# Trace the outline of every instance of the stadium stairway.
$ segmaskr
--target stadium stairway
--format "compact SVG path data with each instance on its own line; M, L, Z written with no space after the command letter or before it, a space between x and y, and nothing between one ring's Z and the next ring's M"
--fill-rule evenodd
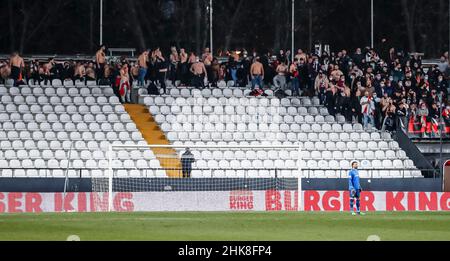
M150 145L169 145L170 143L161 129L145 105L135 104L124 104L125 109L135 123L137 128L141 133L146 142ZM152 148L152 150L155 155L160 162L162 167L166 170L167 176L173 178L182 177L181 171L181 163L177 156L176 150L165 148ZM172 160L162 160L168 157Z

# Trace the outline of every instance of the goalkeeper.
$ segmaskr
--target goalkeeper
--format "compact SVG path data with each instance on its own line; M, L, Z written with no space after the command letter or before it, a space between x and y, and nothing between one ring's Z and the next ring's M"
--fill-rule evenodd
M350 210L353 216L357 214L359 215L363 215L365 214L360 212L360 194L362 190L360 183L358 167L358 162L356 161L352 161L351 164L352 169L349 172L349 180L350 202ZM357 211L356 213L354 212L354 208L355 198L356 200L356 207Z

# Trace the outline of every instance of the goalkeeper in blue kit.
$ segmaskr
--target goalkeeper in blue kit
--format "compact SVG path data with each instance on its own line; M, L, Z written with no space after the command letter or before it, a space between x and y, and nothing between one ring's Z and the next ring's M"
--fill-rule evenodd
M351 165L352 169L349 172L349 180L350 202L350 210L353 216L354 215L366 215L360 211L360 194L362 190L360 183L358 167L358 162L356 161L352 161ZM356 199L356 207L357 211L355 214L354 209L354 205Z

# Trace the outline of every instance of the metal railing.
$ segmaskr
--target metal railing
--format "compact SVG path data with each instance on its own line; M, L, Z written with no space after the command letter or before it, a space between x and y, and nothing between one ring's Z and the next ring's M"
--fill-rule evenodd
M439 178L439 170L435 169L421 169L413 168L409 169L389 168L360 168L360 178L423 178L425 177L434 179ZM242 171L244 175L238 178L260 178L249 175L249 171L267 171L271 174L265 178L279 178L284 176L280 174L283 171L299 171L298 168L258 168L246 169L242 168L238 169L216 168L192 168L190 173L197 171L201 171L204 173L209 173L209 175L203 175L204 178L230 178L225 176L217 175L216 172L222 171L226 172L227 170ZM302 178L347 178L349 169L335 168L321 169L317 168L301 168ZM52 171L57 170L61 170L63 174L66 168L2 168L2 171L7 170L24 170L25 172L29 170L36 170L40 174L37 176L16 176L13 171L9 177L2 173L2 177L25 178L65 178L64 174L60 176L56 177L52 175ZM131 171L136 170L141 172L141 177L127 177L130 178L146 178L155 171L179 171L179 177L182 177L183 168L113 168L113 177L117 178L117 171L122 170ZM67 174L68 178L97 178L89 174L92 171L99 170L104 172L103 175L98 178L108 177L108 169L94 168L71 168ZM404 174L421 171L422 176L410 176ZM327 175L326 171L333 171L335 175L325 176ZM323 175L317 176L317 172L321 171ZM391 176L391 173L394 173L398 175ZM76 172L76 176L72 174Z

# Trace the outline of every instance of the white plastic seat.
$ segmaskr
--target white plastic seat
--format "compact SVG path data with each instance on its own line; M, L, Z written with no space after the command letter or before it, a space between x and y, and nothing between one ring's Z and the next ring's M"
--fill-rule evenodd
M351 133L350 134L350 140L357 142L357 141L361 141L361 137L359 133L353 132Z
M340 151L333 151L332 154L333 159L342 159L343 157L342 152Z
M315 149L320 150L325 150L325 148L326 148L324 143L321 141L319 141L315 143Z
M318 134L318 139L323 142L325 142L329 141L329 137L328 133L326 133L322 132Z
M356 123L355 125L354 123L353 130L356 131L360 132L364 130L362 124L358 123Z
M342 132L342 126L343 125L339 124L336 123L332 125L332 128L333 132Z
M397 141L393 141L389 142L389 148L393 150L397 150L400 149L399 145ZM380 149L388 149L384 146L383 142L379 142Z
M308 110L308 112L310 115L317 116L315 115L319 114L317 107L309 107Z
M308 115L304 117L304 121L307 123L311 123L310 124L314 123L315 120L313 116L309 115Z
M378 146L377 142L373 141L369 141L367 144L368 149L375 150L379 149L378 148Z
M328 150L326 150L322 152L322 158L325 159L329 160L333 158L332 152Z
M371 140L371 136L370 134L366 132L362 132L361 134L360 132L360 137L362 141L369 141Z
M363 141L361 141L357 143L357 147L359 151L360 150L364 151L368 149L368 148L373 149L372 147L368 146L367 142Z
M391 159L393 159L397 157L396 153L394 153L396 152L392 150L389 150L385 151L386 158Z
M382 132L381 134L381 138L385 140L391 140L392 138L391 139L391 134L388 132Z
M397 157L401 159L403 159L407 158L406 152L403 150L398 150L397 153Z
M375 151L375 158L378 159L384 159L386 158L385 153L384 151L378 150L379 151Z
M354 156L352 151L344 151L343 154L343 158L346 159L353 159L354 157Z
M328 169L329 166L328 161L324 160L319 160L317 164L318 168L326 170L324 169Z
M304 116L305 116L305 121L309 122L311 119L313 122L314 118L312 115L308 115L308 111L306 107L299 107L298 110L298 114ZM307 119L306 117L308 117L308 121Z
M341 160L340 162L339 160L339 165L341 169L349 169L350 167L350 161L348 160Z
M393 165L391 160L386 160L388 159L384 160L383 159L382 164L383 168L389 169L393 168Z
M355 142L351 141L346 143L348 151L349 150L356 150L357 148L357 146Z
M309 124L302 124L301 126L301 130L304 132L310 132L311 130L311 125Z
M310 153L310 157L313 159L318 159L322 158L322 155L320 151L313 151Z
M392 161L392 164L393 168L402 169L404 168L403 163L401 160L397 159L396 159Z
M57 88L56 91L57 96L62 97L67 96L68 94L67 89L65 88ZM46 95L48 96L50 95L47 95L47 92ZM48 89L50 88L45 88ZM75 90L76 92L76 89Z
M362 151L357 150L356 152L355 150L353 155L355 159L360 159L358 160L363 159L365 158L364 152Z
M309 160L308 159L307 164L308 169L317 169L318 167L317 161L315 160Z
M381 161L377 159L378 160L372 160L371 165L373 169L381 169L382 167L383 166Z

